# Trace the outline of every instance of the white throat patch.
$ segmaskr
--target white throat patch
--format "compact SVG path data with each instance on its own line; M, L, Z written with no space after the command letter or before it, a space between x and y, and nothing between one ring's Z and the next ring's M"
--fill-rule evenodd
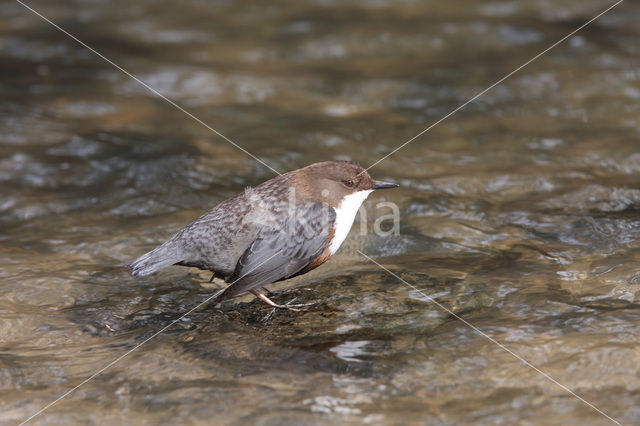
M356 213L366 198L373 190L365 190L363 191L359 191L346 196L341 202L338 208L334 209L336 213L335 229L335 233L329 248L331 255L333 255L339 248L348 235L355 218Z

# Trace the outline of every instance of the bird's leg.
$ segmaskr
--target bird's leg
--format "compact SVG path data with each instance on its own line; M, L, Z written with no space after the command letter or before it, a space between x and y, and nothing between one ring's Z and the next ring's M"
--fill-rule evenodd
M214 272L213 273L211 277L208 282L208 283L213 284L213 286L220 288L221 284L218 282L213 281L217 278L222 278Z
M262 288L261 286L261 290L262 290L270 296L273 296L274 293L270 290L267 288L263 286Z
M282 308L289 309L295 311L299 311L289 306L276 304L276 303L272 301L265 295L261 293L257 290L250 290L251 293L269 305L275 308Z
M279 305L272 301L265 295L254 289L255 290L250 290L251 293L269 305L275 308L279 308L288 309L294 311L300 311L300 309L295 309L298 308L312 305L315 303L304 304L292 305L290 304L293 300L285 305Z

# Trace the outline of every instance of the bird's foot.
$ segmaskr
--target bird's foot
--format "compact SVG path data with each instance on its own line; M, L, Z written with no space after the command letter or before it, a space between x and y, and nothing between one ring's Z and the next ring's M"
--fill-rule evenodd
M297 297L293 299L287 303L283 305L278 304L274 302L265 295L255 290L253 290L250 292L273 308L278 308L291 310L297 312L302 310L298 308L301 308L315 304L315 303L300 304L292 305L292 304L297 298Z
M263 318L262 322L267 322L273 315L277 309L287 309L291 311L298 312L304 311L305 310L300 308L302 308L313 305L316 303L298 304L292 304L297 298L297 297L282 305L273 303L273 305L269 304L274 308Z
M301 311L305 309L301 309L299 308L303 308L314 305L317 303L315 302L300 304L291 304L299 298L295 297L284 305L279 305L276 307L283 308L295 311Z

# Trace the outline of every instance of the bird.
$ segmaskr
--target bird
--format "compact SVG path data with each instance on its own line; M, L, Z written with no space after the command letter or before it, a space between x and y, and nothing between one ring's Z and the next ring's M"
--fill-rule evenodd
M274 308L292 308L288 305L280 305L269 299L267 285L307 273L324 263L335 254L347 236L360 207L369 194L375 190L399 187L394 183L375 181L360 164L349 161L326 161L313 164L275 177L253 188L249 187L239 194L222 202L200 217L180 230L163 244L126 265L134 277L146 276L172 265L194 267L213 272L210 282L217 276L229 285L212 300L217 303L249 292Z

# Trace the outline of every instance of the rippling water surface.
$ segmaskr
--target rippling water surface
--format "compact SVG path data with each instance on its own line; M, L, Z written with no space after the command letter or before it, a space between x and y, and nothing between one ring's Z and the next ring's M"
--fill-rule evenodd
M627 1L370 170L375 178L400 182L401 188L372 195L366 203L369 230L384 211L379 202L397 203L401 217L400 234L382 238L356 225L338 256L311 274L277 287L279 301L318 302L305 312L276 311L249 296L192 313L34 419L41 424L156 424L201 423L314 424L363 422L374 424L611 424L610 420L488 339L496 340L622 424L640 423L640 137L640 54L639 5ZM203 272L176 267L136 281L121 266L150 249L218 202L275 174L13 1L0 2L0 283L0 419L17 424L211 295L217 289ZM286 171L325 159L350 159L369 165L612 4L605 1L535 1L363 2L99 1L30 1L30 5L276 169ZM483 336L429 300L427 295L487 335ZM407 284L357 254L358 249L373 257Z

